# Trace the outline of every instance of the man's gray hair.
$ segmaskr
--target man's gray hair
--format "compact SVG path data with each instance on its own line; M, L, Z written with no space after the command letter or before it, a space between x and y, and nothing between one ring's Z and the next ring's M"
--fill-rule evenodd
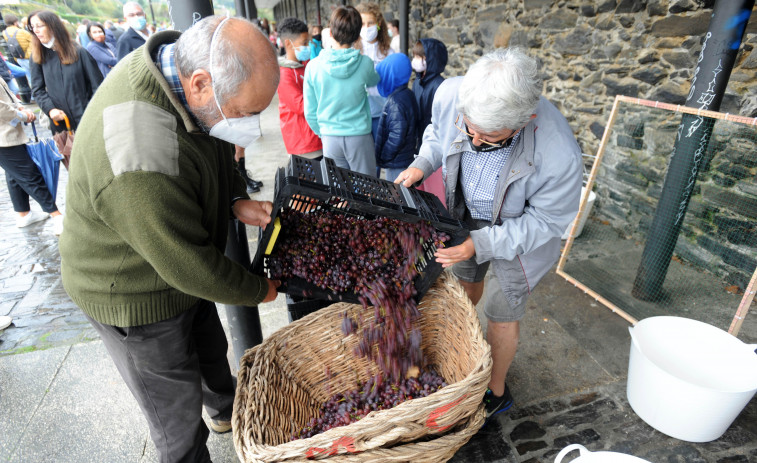
M463 114L472 125L484 132L497 132L505 129L516 130L526 125L535 111L541 95L542 84L536 59L526 54L522 49L516 48L495 49L484 55L471 66L465 76L458 92L457 110Z
M197 69L203 69L209 72L214 80L213 86L219 105L224 105L226 101L236 93L242 83L249 79L255 68L253 52L246 47L224 38L228 31L225 24L213 42L213 58L212 69L210 61L210 47L213 35L217 27L226 18L221 16L209 16L198 22L184 32L176 43L175 54L177 68L181 76L189 78ZM242 18L234 17L229 21L248 21Z
M123 14L125 18L127 11L127 10L132 8L136 6L137 8L138 6L140 10L144 11L142 7L138 2L134 1L130 1L123 4Z

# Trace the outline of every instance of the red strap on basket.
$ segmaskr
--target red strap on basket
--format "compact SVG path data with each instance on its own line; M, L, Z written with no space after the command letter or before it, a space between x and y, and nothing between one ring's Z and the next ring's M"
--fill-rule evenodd
M309 460L324 454L331 456L337 454L340 447L344 447L347 452L354 453L359 453L354 446L354 437L343 436L333 442L330 448L310 447L306 452L306 456Z
M426 426L437 431L443 431L451 427L454 423L449 425L443 426L439 425L436 420L441 417L447 412L462 402L467 396L467 393L458 399L445 405L443 405L435 409L430 413L428 418L426 422Z

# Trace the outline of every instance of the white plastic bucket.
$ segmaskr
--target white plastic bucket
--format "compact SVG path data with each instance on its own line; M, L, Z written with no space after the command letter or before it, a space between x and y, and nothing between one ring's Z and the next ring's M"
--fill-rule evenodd
M587 219L589 216L596 198L596 194L592 191L589 191L589 196L584 209L579 217L570 223L566 230L560 239L565 240L569 238L571 230L576 220L578 220L578 225L575 236L576 237L580 236ZM581 194L581 198L583 198L586 192L586 187L582 187Z
M559 452L555 459L555 463L561 463L564 457L569 453L577 449L580 454L578 458L571 460L574 463L650 463L649 461L633 456L621 453L601 451L597 452L589 452L586 448L579 444L573 444L566 447Z
M757 356L754 351L757 345L748 345L724 331L705 323L681 317L662 316L646 318L630 328L631 344L627 388L628 401L638 416L655 429L672 437L689 442L707 442L717 439L724 433L757 391Z

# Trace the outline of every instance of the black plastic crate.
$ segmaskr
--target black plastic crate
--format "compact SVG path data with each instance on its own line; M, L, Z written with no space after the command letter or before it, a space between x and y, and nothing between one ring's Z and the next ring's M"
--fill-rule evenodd
M269 277L268 256L276 246L283 245L274 236L276 218L287 210L313 211L322 209L369 219L387 217L413 223L426 220L437 230L447 234L452 238L446 243L448 247L461 244L469 234L463 223L450 217L447 211L435 195L403 186L384 180L337 167L331 159L325 158L315 161L297 156L291 156L289 165L278 170L275 182L275 197L270 224L261 233L256 254L251 266L251 272ZM297 297L359 303L358 296L353 293L334 293L296 277L283 282L278 291ZM424 245L422 256L415 265L421 273L415 279L416 300L419 301L443 270L434 257L435 248L430 242Z

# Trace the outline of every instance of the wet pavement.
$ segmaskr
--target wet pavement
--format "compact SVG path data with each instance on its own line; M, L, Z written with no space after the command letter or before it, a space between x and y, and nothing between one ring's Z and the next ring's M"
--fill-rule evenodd
M156 462L155 451L147 432L147 425L93 329L63 291L59 273L60 257L49 220L23 229L17 229L3 174L0 170L0 314L13 317L13 325L0 332L0 452L0 461L105 462ZM686 462L743 463L757 461L757 399L752 401L723 436L712 443L688 443L662 435L636 416L625 397L630 340L627 323L555 274L550 273L530 298L522 326L519 352L508 378L516 402L513 408L488 424L453 458L453 462L552 462L561 448L577 442L593 451L604 450L632 454L652 462ZM247 163L255 178L266 184L253 198L273 200L274 171L288 162L278 131L277 99L261 116L264 135ZM264 337L287 323L287 311L282 294L275 302L259 307ZM214 462L237 461L230 434L212 435L208 444ZM61 171L58 206L65 212L66 170ZM749 343L757 342L752 323L739 337ZM257 231L248 226L251 254L257 247ZM225 325L225 310L218 310Z

